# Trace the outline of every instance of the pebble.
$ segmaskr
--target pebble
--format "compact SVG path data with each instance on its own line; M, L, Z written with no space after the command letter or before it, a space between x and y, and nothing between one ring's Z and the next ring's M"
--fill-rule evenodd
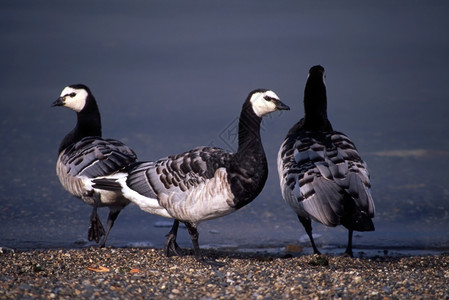
M282 257L271 254L251 253L238 253L227 251L202 250L207 259L219 261L223 266L208 265L197 262L192 255L166 258L160 249L125 248L116 249L110 248L101 249L88 248L66 250L6 251L0 254L0 299L35 298L49 299L94 298L125 299L129 298L146 299L269 299L300 298L312 299L333 298L365 298L388 299L392 298L409 299L419 295L424 298L433 299L448 299L449 255L398 257L389 257L355 258L307 255L294 257Z
M288 252L297 253L301 253L303 249L302 250L302 246L295 244L289 244L285 246L285 251Z

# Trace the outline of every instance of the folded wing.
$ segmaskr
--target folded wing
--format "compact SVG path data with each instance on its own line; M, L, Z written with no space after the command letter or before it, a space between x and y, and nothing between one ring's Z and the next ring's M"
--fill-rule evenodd
M133 150L124 144L116 140L110 139L105 139L98 137L87 137L65 149L60 162L65 166L67 174L74 176L84 176L91 178L106 176L122 170L130 164L135 162L137 158Z
M353 143L344 134L337 132L330 132L326 134L305 135L293 141L288 139L284 142L279 154L281 185L284 198L300 214L303 210L318 221L328 226L334 226L342 224L342 220L355 203L355 213L362 213L372 218L374 214L374 206L370 191L369 174L365 164L361 159Z

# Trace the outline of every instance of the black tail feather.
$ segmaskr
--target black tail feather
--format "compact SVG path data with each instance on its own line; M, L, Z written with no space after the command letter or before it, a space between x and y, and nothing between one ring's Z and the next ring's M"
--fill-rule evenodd
M98 189L106 190L111 191L120 191L121 189L121 185L114 179L100 178L102 179L95 179L91 181L94 183L93 188Z
M374 231L375 229L374 225L371 218L366 213L359 211L355 210L353 214L351 214L341 220L342 225L346 227L348 229L358 231Z

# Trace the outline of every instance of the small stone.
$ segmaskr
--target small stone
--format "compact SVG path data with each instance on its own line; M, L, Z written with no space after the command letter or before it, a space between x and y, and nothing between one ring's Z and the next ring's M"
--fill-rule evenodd
M353 282L356 284L358 284L362 282L362 277L360 276L356 276L355 278L354 276Z
M310 265L315 266L327 266L329 265L329 261L328 261L327 257L326 257L322 255L313 255L312 259L308 262Z
M14 253L14 250L10 248L2 247L0 247L0 254L13 253Z
M33 271L36 272L40 272L44 270L44 267L38 263L33 266Z
M302 252L302 246L294 244L289 244L285 246L285 251L288 252L294 253L298 253Z

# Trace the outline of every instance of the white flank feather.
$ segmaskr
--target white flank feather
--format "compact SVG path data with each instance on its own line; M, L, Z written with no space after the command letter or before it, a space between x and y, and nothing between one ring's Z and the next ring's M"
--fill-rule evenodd
M179 193L173 192L160 194L159 197L161 205L165 207L170 215L174 218L182 221L185 220L197 225L200 221L217 218L231 213L236 210L232 206L234 197L231 191L225 168L220 168L216 170L213 178L209 179L190 190L185 193Z

